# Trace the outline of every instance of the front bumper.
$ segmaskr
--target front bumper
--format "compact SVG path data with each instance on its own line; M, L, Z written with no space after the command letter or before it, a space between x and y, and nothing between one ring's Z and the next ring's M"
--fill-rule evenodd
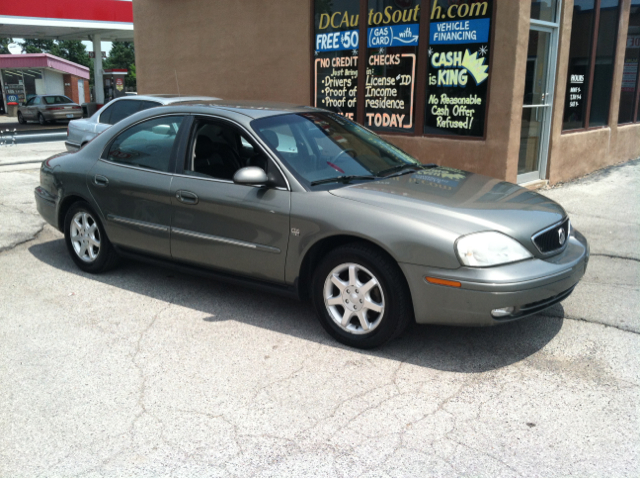
M489 268L472 268L464 267L454 270L435 269L411 264L400 264L409 284L412 295L416 320L418 323L466 326L490 326L528 316L543 310L561 301L567 297L585 273L589 257L589 246L584 236L574 229L568 245L562 253L546 259L533 259L512 264ZM426 276L461 282L460 288L432 284L425 281ZM494 318L491 313L493 309L514 307L513 313L506 317Z
M72 152L78 151L80 147L80 146L75 144L68 141L65 141L65 146L67 150L67 151Z

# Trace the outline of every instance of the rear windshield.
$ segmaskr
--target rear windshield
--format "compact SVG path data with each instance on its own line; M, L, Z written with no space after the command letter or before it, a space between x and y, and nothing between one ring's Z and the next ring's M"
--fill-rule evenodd
M55 104L59 104L74 103L72 100L64 96L44 96L43 99L45 103L51 105Z

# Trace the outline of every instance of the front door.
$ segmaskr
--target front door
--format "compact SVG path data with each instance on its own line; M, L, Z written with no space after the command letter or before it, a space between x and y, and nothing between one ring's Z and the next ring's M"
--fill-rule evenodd
M171 224L171 255L177 260L273 282L284 282L284 271L289 230L290 194L282 177L278 175L277 168L256 146L249 136L237 127L221 121L199 119L194 124L188 157L183 165L178 165L178 173L171 184L171 198L173 205ZM243 166L261 166L276 181L269 187L258 187L235 184L232 180L234 173Z
M555 72L555 63L557 43L557 29L532 23L530 28L521 129L521 138L518 167L518 183L524 183L545 178L549 142Z

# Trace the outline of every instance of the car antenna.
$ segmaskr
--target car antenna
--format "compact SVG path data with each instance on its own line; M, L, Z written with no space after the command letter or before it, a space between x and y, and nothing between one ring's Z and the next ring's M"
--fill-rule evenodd
M177 71L175 68L174 70L176 81L178 91L178 95L179 97L181 96L180 92L178 79L177 75Z

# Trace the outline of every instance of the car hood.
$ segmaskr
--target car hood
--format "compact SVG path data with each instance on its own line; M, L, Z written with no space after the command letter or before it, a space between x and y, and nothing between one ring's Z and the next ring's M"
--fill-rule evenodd
M566 215L564 209L553 201L535 192L514 184L481 175L445 167L439 167L387 179L334 189L329 192L336 196L381 208L422 222L458 235L490 230L502 232L517 239L528 248L536 252L530 237L535 233L562 220Z

